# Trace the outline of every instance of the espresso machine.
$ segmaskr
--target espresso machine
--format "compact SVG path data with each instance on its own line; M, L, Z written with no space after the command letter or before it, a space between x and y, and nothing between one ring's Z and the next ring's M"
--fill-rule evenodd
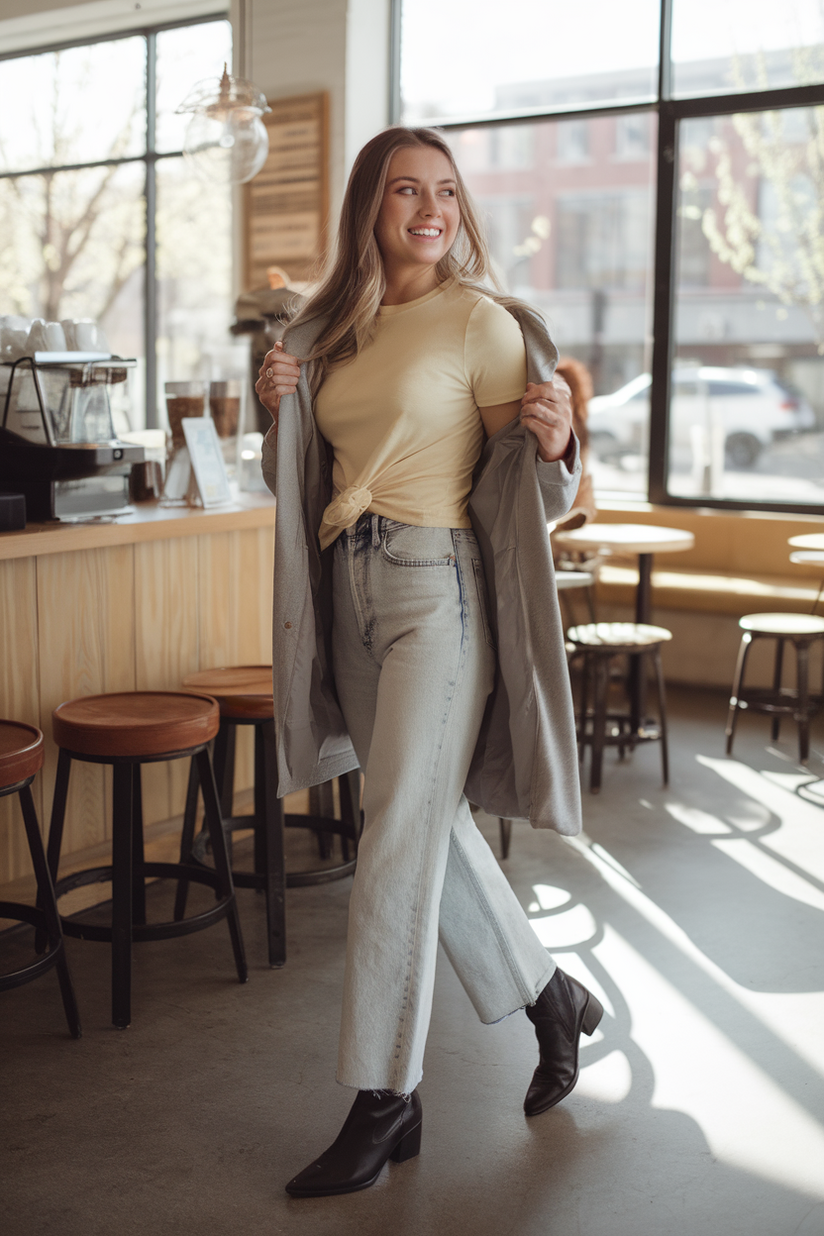
M136 366L136 360L67 353L37 352L0 365L0 491L23 493L28 520L73 519L122 512L129 505L129 476L132 464L144 461L144 448L118 440L113 427L111 393L127 382L128 370Z

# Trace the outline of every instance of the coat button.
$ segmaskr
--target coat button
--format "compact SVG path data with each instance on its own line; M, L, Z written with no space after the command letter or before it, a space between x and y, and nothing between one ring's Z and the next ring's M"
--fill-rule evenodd
M284 628L288 630L292 628L292 623L288 621L284 623Z

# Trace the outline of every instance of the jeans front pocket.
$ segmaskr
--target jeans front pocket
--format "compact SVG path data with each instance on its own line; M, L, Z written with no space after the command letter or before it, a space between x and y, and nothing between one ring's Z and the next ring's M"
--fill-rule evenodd
M483 564L480 559L472 558L472 565L478 598L478 602L482 617L485 639L492 649L497 650L489 615L489 608Z
M419 567L450 567L455 565L455 552L451 529L445 528L414 526L400 523L392 523L386 528L381 544L382 554L385 560L395 565Z

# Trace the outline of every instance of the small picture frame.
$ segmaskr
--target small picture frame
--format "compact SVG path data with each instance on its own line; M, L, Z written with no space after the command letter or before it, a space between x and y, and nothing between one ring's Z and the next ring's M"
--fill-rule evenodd
M214 423L209 417L183 418L181 422L199 496L204 508L230 503L232 498L220 444Z

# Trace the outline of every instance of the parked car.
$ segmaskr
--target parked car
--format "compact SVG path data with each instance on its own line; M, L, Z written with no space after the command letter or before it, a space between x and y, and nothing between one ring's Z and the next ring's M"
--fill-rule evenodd
M767 369L678 366L674 369L670 437L671 446L680 449L691 447L691 427L700 426L713 431L719 428L723 436L726 462L733 467L753 467L764 448L779 439L816 427L816 416L810 404ZM612 394L591 399L588 422L592 449L602 460L614 459L627 454L645 454L647 447L651 375L641 374Z

